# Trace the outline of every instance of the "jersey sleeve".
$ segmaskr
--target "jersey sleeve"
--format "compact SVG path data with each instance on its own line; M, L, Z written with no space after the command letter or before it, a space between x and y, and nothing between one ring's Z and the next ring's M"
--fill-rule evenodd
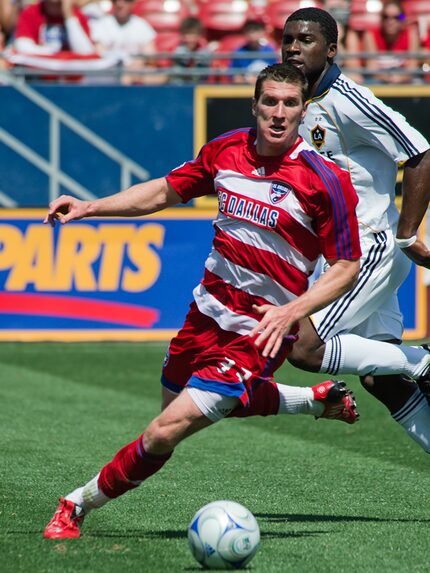
M314 229L319 238L321 251L326 260L355 260L361 257L358 223L356 212L356 207L358 203L358 197L353 187L348 173L335 165L324 161L315 154L318 162L317 171L317 176L314 181L319 190L315 195L314 203L311 207L314 219Z
M361 90L355 89L346 94L347 101L341 112L342 116L343 130L348 130L350 140L366 147L373 147L385 153L397 163L405 161L424 152L430 147L429 143L423 135L408 123L404 116L392 109L375 96L369 89Z
M208 195L215 194L213 166L214 151L213 146L207 144L201 150L196 159L187 162L171 171L166 177L167 180L181 198L183 203L185 203L194 198Z
M85 14L78 9L78 8L74 7L73 11L73 15L78 19L81 25L87 36L91 39L91 34L88 20Z
M18 18L17 24L15 32L15 38L29 38L38 44L38 22L39 18L34 6L28 6L23 9Z

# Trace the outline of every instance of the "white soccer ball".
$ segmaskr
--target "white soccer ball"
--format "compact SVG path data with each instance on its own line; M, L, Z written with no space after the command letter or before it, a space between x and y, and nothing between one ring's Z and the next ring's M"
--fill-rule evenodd
M260 532L258 524L252 513L246 508L237 502L223 500L210 503L201 508L194 516L188 528L188 539L190 548L196 560L205 567L211 569L238 569L246 566L258 550L260 539Z

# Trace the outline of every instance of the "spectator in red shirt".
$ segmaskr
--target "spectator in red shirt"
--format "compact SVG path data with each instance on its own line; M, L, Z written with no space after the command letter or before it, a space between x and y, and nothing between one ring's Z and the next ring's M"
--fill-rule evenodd
M66 51L70 51L80 55L94 54L94 46L90 38L90 33L87 19L77 7L73 5L73 0L41 0L37 3L26 7L21 13L18 18L15 36L14 47L17 52L30 55L50 55Z
M379 52L390 52L390 54L369 59L366 66L370 70L381 70L381 73L374 74L373 79L379 82L401 84L411 83L414 79L414 72L418 67L418 61L414 58L409 58L404 55L408 52L418 52L420 48L417 29L413 26L408 24L402 3L396 0L389 0L383 7L381 14L381 23L379 28L367 32L364 37L364 51L377 54ZM410 73L398 73L404 70L410 70Z

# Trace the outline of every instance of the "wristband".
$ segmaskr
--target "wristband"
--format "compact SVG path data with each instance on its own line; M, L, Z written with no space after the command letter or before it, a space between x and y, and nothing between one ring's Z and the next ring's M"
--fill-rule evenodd
M416 242L418 238L417 235L413 235L413 236L407 239L402 239L395 237L395 241L400 248L403 249L407 248L411 246Z

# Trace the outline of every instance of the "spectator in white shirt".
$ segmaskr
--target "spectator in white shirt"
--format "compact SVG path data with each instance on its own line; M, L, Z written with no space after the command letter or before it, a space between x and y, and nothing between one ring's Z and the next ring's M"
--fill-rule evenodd
M156 51L154 41L156 36L156 32L149 23L142 18L132 13L134 0L113 0L113 8L112 13L90 22L92 38L102 52L118 52L126 57L132 55L152 54Z

